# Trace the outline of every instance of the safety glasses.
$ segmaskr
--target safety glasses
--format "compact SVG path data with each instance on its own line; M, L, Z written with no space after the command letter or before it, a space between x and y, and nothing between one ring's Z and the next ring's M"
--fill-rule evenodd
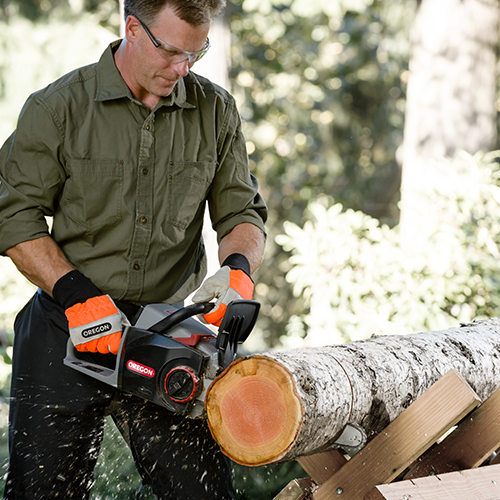
M136 16L135 16L147 34L154 45L159 51L163 58L173 63L178 63L187 60L191 64L193 64L201 59L208 51L210 47L210 43L208 37L206 40L205 46L202 50L195 52L189 52L178 49L170 45L155 37L144 23Z

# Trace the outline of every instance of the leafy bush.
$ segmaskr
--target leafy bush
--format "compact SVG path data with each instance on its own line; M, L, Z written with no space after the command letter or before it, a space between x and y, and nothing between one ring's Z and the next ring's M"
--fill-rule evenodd
M300 316L304 311L301 297L294 297L284 278L289 267L286 254L274 241L275 236L283 232L283 220L301 224L304 211L310 200L323 196L331 197L344 206L359 210L394 225L398 215L400 169L396 160L396 152L402 141L409 48L408 30L415 11L415 3L381 0L234 0L231 5L232 63L230 73L234 93L244 120L244 129L252 170L258 179L270 211L267 229L269 235L265 258L256 276L256 299L262 302L262 311L257 326L266 348L277 346L291 315Z
M500 166L495 160L500 152L471 155L463 152L454 160L445 160L440 167L448 169L448 184L439 192L429 193L429 199L440 222L439 229L427 243L424 251L415 251L400 242L399 227L390 228L360 211L346 210L338 202L327 208L321 198L309 205L309 217L302 227L289 222L284 225L286 234L277 237L277 242L290 252L292 268L287 275L296 296L302 295L310 306L307 314L292 319L288 328L295 335L281 340L287 347L301 343L306 331L305 345L317 345L355 340L375 334L404 333L448 328L459 322L469 322L475 318L491 317L500 314L500 230Z

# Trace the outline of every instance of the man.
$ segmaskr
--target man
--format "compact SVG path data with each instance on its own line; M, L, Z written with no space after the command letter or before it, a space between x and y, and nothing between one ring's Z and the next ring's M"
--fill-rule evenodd
M204 317L206 322L220 324L227 303L236 298L250 298L254 289L250 274L258 267L264 251L266 207L249 172L244 141L234 100L227 92L189 71L208 49L210 20L222 9L224 0L125 0L125 38L110 45L97 64L78 69L31 96L21 112L17 128L0 151L0 250L14 261L17 268L40 289L16 318L9 435L10 462L5 491L6 499L88 498L101 442L104 417L110 413L129 444L142 477L160 499L233 499L227 465L203 422L175 417L163 408L118 391L62 365L68 334L78 350L103 360L117 353L124 315L132 318L141 304L156 302L178 303L202 284L193 300L216 300L216 308ZM207 270L201 231L206 202L219 240L220 271L201 284ZM53 216L53 227L49 233L44 216ZM88 329L96 333L88 338L82 333Z

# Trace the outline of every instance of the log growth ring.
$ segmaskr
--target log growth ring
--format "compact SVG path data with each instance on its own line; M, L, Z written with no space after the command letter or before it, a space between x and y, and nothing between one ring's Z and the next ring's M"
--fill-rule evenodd
M206 399L206 408L210 430L224 453L234 461L243 465L261 465L273 462L284 456L295 441L301 429L304 415L301 401L296 391L293 378L289 370L275 360L259 355L251 358L243 358L235 362L224 372L224 376L219 376L209 388Z

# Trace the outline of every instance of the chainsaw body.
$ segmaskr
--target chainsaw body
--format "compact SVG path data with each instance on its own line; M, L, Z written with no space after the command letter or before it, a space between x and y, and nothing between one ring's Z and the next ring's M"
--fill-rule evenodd
M124 327L119 351L113 367L106 366L90 361L87 353L78 353L69 338L64 364L116 388L161 405L176 414L185 415L195 418L202 415L206 391L216 376L235 359L238 345L245 341L255 325L260 306L258 302L241 300L229 303L217 335L191 316L208 312L214 305L210 303L193 304L181 309L165 304L152 304L141 307L133 325Z

